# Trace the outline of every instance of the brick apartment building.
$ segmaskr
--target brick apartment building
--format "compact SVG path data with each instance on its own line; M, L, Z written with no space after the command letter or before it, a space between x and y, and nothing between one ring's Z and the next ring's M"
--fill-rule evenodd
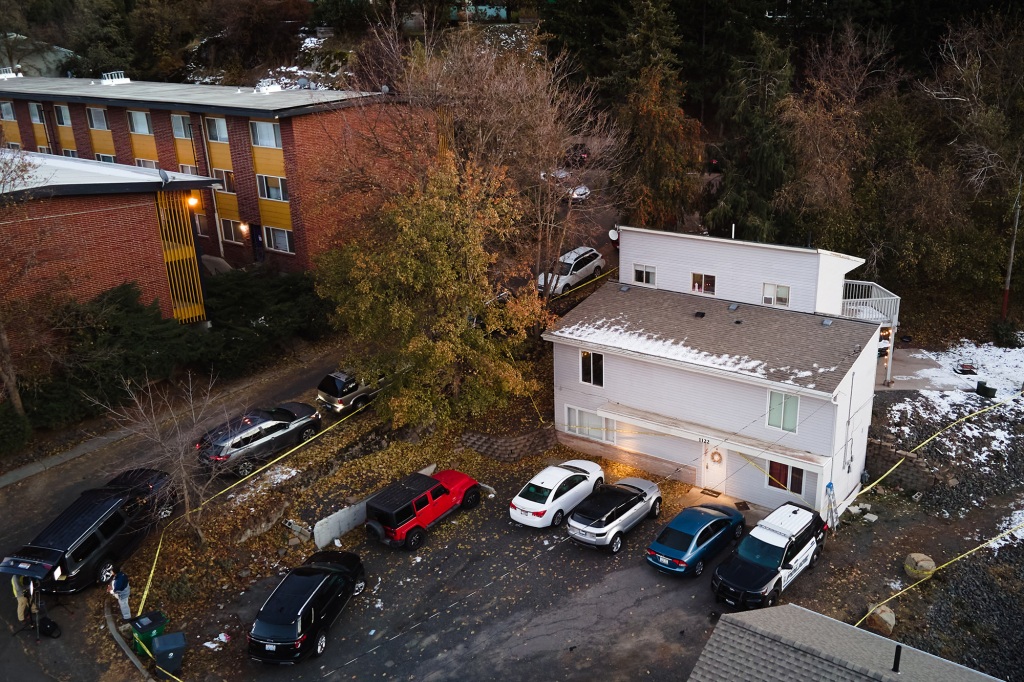
M340 131L364 128L368 110L379 110L388 97L380 94L348 91L259 89L171 83L133 82L116 72L97 79L25 77L0 77L0 124L9 148L213 177L219 182L214 189L202 191L196 213L198 240L203 253L221 257L236 267L260 261L284 271L305 270L325 243L324 227L302 203L305 172L326 154L325 137Z
M56 290L84 301L125 282L138 283L144 304L157 300L164 315L188 324L206 319L194 231L195 217L189 205L194 193L210 190L217 180L186 174L42 154L25 153L32 167L27 176L9 180L3 189L0 228L6 250L0 262L7 271L1 279L10 298L26 299ZM0 154L15 154L4 149Z

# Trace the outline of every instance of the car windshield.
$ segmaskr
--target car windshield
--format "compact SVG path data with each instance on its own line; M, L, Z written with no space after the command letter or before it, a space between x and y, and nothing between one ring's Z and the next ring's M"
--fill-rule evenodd
M769 544L752 535L748 535L738 546L737 553L741 558L752 563L771 569L776 569L781 566L784 549L783 547Z
M529 501L541 504L546 502L552 490L530 482L520 491L519 496Z
M570 263L560 261L557 268L556 274L559 276L566 276L570 274L572 269L572 264Z
M670 527L665 527L657 538L656 542L672 549L680 551L686 551L690 546L693 540L694 536L690 534Z
M292 640L297 639L298 625L297 620L296 622L280 624L278 623L270 623L258 618L253 625L252 634L255 638L275 640Z

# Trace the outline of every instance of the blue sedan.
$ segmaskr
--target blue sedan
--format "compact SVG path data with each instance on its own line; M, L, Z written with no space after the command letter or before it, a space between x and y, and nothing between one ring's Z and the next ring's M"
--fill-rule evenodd
M726 505L704 504L684 509L660 531L657 539L648 547L646 559L653 566L667 573L697 576L702 574L706 564L733 539L739 539L743 534L745 523L742 513Z

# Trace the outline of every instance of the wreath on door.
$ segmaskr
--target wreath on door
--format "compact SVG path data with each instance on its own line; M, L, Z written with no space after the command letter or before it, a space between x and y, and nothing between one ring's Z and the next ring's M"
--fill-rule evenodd
M718 450L714 450L710 455L711 462L716 464L720 464L723 460L723 456Z

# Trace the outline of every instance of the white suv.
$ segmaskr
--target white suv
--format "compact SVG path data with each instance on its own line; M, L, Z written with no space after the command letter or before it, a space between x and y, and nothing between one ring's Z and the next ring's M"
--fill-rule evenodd
M538 290L542 292L549 291L554 294L562 294L589 277L596 277L600 276L606 263L600 253L591 247L578 247L560 257L555 272L543 273L539 274L537 280Z
M781 593L805 568L815 565L824 547L827 525L816 511L798 503L785 503L759 522L741 542L731 556L716 569L712 581L712 589L718 602L723 600L732 605L746 608L769 607L776 604Z

